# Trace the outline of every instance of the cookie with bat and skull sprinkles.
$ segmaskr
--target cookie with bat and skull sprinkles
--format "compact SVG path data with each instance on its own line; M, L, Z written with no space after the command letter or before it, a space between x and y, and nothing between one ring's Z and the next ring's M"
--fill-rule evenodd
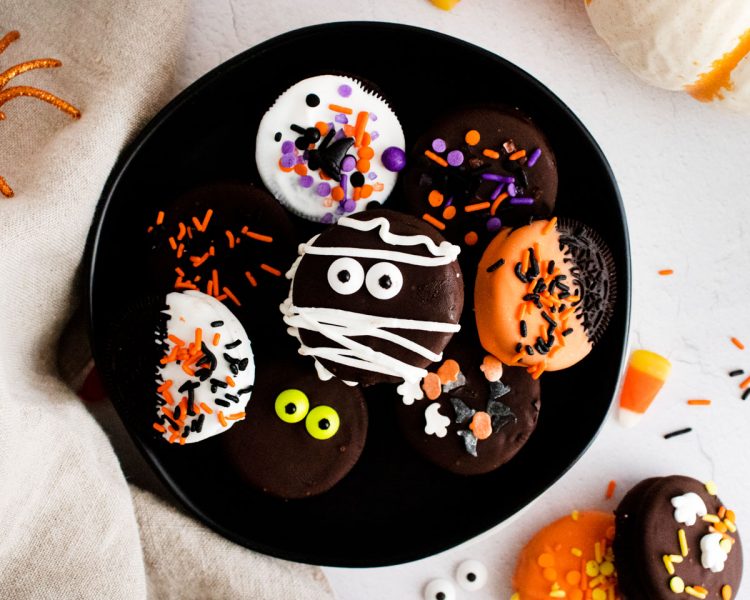
M344 218L299 248L299 256L287 275L292 281L288 298L280 307L289 332L299 340L299 353L313 358L320 378L326 380L334 376L350 384L396 383L403 401L408 404L422 397L420 385L429 365L442 360L442 352L453 334L460 329L458 322L462 312L464 299L462 274L457 259L460 249L447 241L423 221L401 213L379 209Z
M399 171L405 167L404 134L398 119L386 102L377 94L368 90L359 81L339 75L320 75L302 80L283 92L262 118L257 132L255 157L259 175L270 192L291 212L312 221L330 224L342 216L359 212L372 202L383 204L393 189Z

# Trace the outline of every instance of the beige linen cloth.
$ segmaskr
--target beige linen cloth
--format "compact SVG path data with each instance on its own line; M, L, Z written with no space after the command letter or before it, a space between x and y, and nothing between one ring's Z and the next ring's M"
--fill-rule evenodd
M0 173L16 191L15 199L0 198L0 598L108 599L236 599L325 599L333 595L320 569L270 559L229 543L154 495L128 484L107 436L59 374L55 355L65 324L82 297L76 274L98 196L121 148L173 94L170 77L181 49L185 7L181 0L86 0L82 1L2 0L0 7L0 38L9 30L19 30L22 36L0 56L0 71L32 58L61 58L63 67L26 72L5 86L28 85L48 90L77 106L84 115L78 122L38 99L18 98L1 106L7 118L0 121Z

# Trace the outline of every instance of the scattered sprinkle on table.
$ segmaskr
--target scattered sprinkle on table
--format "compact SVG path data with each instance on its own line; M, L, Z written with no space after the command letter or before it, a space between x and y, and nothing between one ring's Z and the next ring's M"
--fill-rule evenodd
M689 427L681 429L665 434L663 439L668 439L685 434L686 434L692 431L692 427Z
M616 482L615 480L611 480L608 484L605 496L606 496L606 499L611 499L614 495L614 494L616 487Z
M738 349L742 350L746 349L744 345L739 339L735 337L730 337L731 341Z
M712 401L707 399L692 399L687 401L687 404L693 406L706 406L711 405Z
M674 270L672 269L663 269L658 271L658 274L662 276L668 276L674 274Z

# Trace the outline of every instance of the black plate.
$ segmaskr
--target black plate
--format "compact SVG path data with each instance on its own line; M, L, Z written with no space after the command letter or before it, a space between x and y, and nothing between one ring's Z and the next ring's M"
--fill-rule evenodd
M133 439L155 471L198 518L228 538L257 551L291 560L334 566L379 566L411 561L450 548L502 522L543 493L574 464L594 439L610 407L623 361L630 307L630 261L626 222L614 177L597 144L572 112L540 83L507 61L465 42L418 28L382 23L339 23L302 29L270 40L221 65L187 89L160 112L119 159L104 190L90 238L88 262L90 331L97 364L103 364L109 326L127 306L149 291L142 288L145 249L131 248L132 229L149 221L159 200L212 181L258 181L252 154L258 120L280 92L299 79L326 72L349 72L376 84L387 97L404 126L408 147L435 115L469 103L496 102L519 107L547 134L559 163L558 214L577 218L596 228L610 245L618 270L619 302L606 335L588 358L569 370L543 375L541 418L534 436L513 461L491 474L465 479L440 470L419 458L401 439L393 419L391 402L375 397L393 393L389 387L377 387L368 392L371 422L368 442L360 461L342 483L317 498L284 503L246 487L223 459L222 446L208 441L175 449L149 433L128 411L128 404L144 400L125 396L111 383L108 391Z

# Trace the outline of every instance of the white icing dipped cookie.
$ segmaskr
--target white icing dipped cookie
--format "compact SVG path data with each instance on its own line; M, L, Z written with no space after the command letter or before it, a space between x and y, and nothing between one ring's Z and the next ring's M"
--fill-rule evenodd
M158 332L157 342L163 345L164 352L158 368L156 382L159 399L155 427L169 443L188 443L197 442L220 433L245 417L244 410L251 395L255 378L255 363L250 342L242 325L226 306L216 299L200 292L190 290L183 292L171 292L166 298L167 308L161 313L166 319L163 330Z
M342 215L360 212L371 202L383 203L393 190L398 172L405 166L404 135L398 119L385 101L377 95L367 90L357 81L348 77L333 75L321 75L302 80L285 91L267 111L260 123L256 141L255 158L260 176L268 190L290 211L302 217L316 222L333 223Z

